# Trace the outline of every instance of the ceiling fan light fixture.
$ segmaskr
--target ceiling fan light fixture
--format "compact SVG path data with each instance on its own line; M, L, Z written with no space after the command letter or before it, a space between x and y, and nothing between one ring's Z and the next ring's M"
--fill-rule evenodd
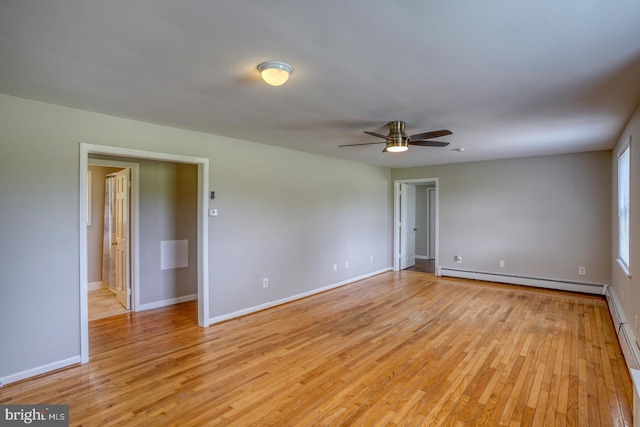
M288 80L290 75L293 71L293 67L283 62L277 61L267 61L259 64L257 68L260 73L263 80L268 84L272 86L281 86Z
M385 151L394 153L398 153L403 152L408 150L408 141L389 141L386 146L386 147Z

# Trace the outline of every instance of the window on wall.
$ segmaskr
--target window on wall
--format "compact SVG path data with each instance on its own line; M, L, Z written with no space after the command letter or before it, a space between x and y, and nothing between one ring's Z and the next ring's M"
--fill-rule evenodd
M630 275L630 261L629 257L630 237L629 205L630 203L630 143L628 143L618 157L618 234L619 238L618 251L618 261L627 275Z

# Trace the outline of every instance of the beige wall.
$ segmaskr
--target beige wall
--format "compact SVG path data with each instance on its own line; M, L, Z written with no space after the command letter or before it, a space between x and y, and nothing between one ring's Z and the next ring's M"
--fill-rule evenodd
M216 192L216 200L207 200L208 208L219 208L219 217L209 218L209 236L204 236L209 246L210 318L221 316L300 294L388 268L390 260L390 170L230 138L139 122L7 96L0 94L0 231L6 244L0 247L0 329L0 379L74 360L80 355L79 210L80 142L210 159L209 187ZM154 231L164 230L170 214L152 194L164 184L152 180L145 184L141 176L141 185L149 188L140 201L153 209L161 209L167 216L156 224L140 224ZM153 301L183 290L171 288L180 279L161 277L158 287L144 296L145 301ZM164 175L173 175L177 200L181 204L182 190L193 178L193 171L173 170ZM157 240L142 256L157 264ZM157 239L165 239L184 234L178 226L172 234L161 234ZM263 277L269 277L269 288L262 288ZM192 220L184 218L178 222L184 224ZM177 217L183 214L171 211Z
M141 160L136 162L140 165L140 304L147 304L179 297L197 294L197 165ZM162 270L160 262L161 256L161 242L171 240L188 240L188 266L175 269Z
M139 191L140 257L139 261L140 271L140 305L148 304L197 294L197 178L198 171L196 165L139 159L94 155L88 161L98 163L102 160L134 163L139 166ZM160 255L161 242L170 240L188 240L189 266L177 269L161 270ZM97 171L103 182L105 174L121 169L103 167ZM100 233L99 254L95 261L101 263L102 233ZM96 201L98 211L104 207ZM88 247L88 256L92 256L92 251ZM104 199L104 188L100 195ZM91 170L101 167L90 166ZM96 242L91 242L94 247ZM90 270L91 260L88 265Z
M104 219L104 188L105 176L117 171L121 168L115 168L90 165L88 169L91 173L91 224L87 226L87 274L89 283L98 282L102 281L102 262Z
M612 256L610 260L612 273L612 289L617 298L621 302L623 311L627 321L635 335L637 342L640 332L637 327L636 318L640 318L640 281L639 277L640 265L640 184L640 135L640 107L638 107L620 137L614 150L611 162L612 166L612 176L611 227L613 236L611 248ZM626 275L616 261L618 251L617 196L617 159L619 152L631 137L630 166L631 182L630 191L630 257L631 279Z
M608 284L611 276L610 249L611 229L603 224L610 224L611 153L606 151L480 162L392 170L392 179L439 178L439 267L549 279ZM578 266L585 266L588 272L585 276L578 275ZM459 264L454 262L455 255L462 256L463 262ZM499 268L499 260L505 260L505 268Z

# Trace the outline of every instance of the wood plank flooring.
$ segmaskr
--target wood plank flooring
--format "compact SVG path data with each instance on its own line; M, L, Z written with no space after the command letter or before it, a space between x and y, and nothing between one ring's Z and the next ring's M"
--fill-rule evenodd
M315 296L205 328L196 326L197 309L194 302L137 314L128 314L90 322L91 362L0 388L0 403L29 403L70 404L70 425L83 426L442 426L631 426L632 395L631 383L603 297L480 282L437 278L426 273L406 272L386 273Z
M115 294L111 290L104 288L88 291L88 314L89 320L95 320L126 313L129 311L121 305L118 301Z
M435 260L417 259L415 261L415 265L404 270L406 271L413 271L433 274L435 271Z

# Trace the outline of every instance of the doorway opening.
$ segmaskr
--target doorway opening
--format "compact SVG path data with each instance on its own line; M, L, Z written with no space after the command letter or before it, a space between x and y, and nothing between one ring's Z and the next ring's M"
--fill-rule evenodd
M88 273L87 250L88 192L88 165L92 161L91 156L106 156L120 159L124 161L137 159L148 160L179 164L189 164L197 166L197 175L196 244L198 323L202 328L210 325L209 304L208 246L208 219L207 214L208 184L209 178L208 165L209 159L163 153L151 152L122 148L80 143L80 193L79 216L80 250L80 354L82 363L88 362L89 358L88 309ZM138 195L139 175L134 172L131 183L132 192L131 203L131 212L132 226L130 235L131 239L131 272L130 276L134 310L139 310L140 304L139 297L140 275L139 262L140 252L138 219L139 205Z
M138 265L132 254L132 231L137 230L138 224L138 215L133 210L134 202L137 207L139 164L116 160L98 159L89 157L88 174L89 178L88 187L87 252L88 286L88 315L90 321L126 313L135 308L139 309L139 305L133 303L134 295L131 274L139 269L132 267Z
M432 273L439 276L439 270L437 261L438 253L438 226L439 222L438 213L438 178L428 178L424 179L398 180L394 181L394 256L393 271L408 270Z

